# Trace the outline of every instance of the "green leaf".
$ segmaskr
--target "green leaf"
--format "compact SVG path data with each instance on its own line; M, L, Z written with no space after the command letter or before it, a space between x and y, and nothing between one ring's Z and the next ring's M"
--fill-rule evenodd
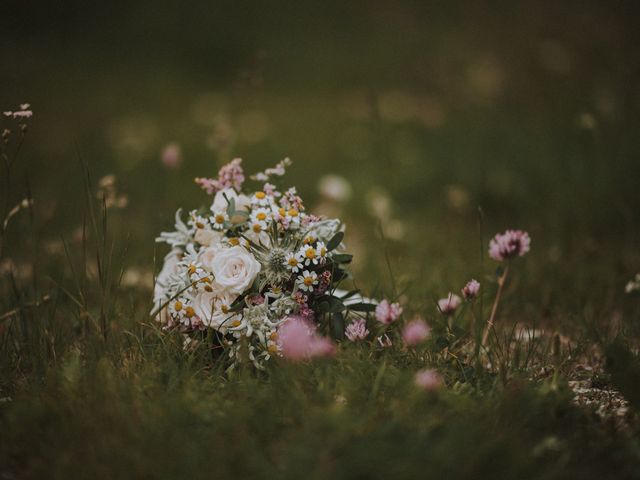
M330 311L330 305L328 301L321 301L317 306L317 308L318 312L322 313L326 313Z
M331 251L338 247L342 241L344 237L344 232L340 231L339 231L330 239L327 245L327 251Z
M343 340L344 338L345 325L344 318L343 314L339 312L333 314L332 319L332 323L334 338L337 340Z
M227 214L229 217L230 218L232 217L234 212L235 212L235 200L234 198L228 199L225 194L225 198L227 199L228 203L227 210Z
M335 263L349 263L353 260L353 255L349 254L335 254L331 256L332 261Z
M346 308L342 301L339 298L335 297L329 297L329 308L330 306L329 312L334 313L343 312Z
M376 307L376 305L374 304L361 302L359 303L353 304L348 307L351 310L359 312L371 312L375 311Z
M359 293L360 293L360 291L359 289L355 289L346 293L344 296L338 298L340 298L343 300L350 298Z

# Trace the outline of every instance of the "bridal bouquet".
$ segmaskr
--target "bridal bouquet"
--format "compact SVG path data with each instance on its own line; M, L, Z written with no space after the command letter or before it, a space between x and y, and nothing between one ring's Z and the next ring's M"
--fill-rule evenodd
M371 305L353 302L354 293L344 294L337 290L337 285L348 276L345 266L353 257L343 251L342 241L344 234L340 220L321 218L306 212L304 204L294 187L282 191L275 185L291 162L287 159L268 169L251 177L257 187L247 190L240 159L235 159L221 169L217 178L196 178L196 183L214 198L210 205L190 212L184 222L181 209L175 215L175 231L162 233L157 240L171 246L155 284L153 316L167 329L175 329L187 335L187 341L208 338L216 348L225 348L233 364L247 360L260 369L265 361L282 354L283 325L295 321L314 339L317 326L339 337L344 333L344 319L349 310L371 310ZM315 349L332 349L334 344L318 336Z

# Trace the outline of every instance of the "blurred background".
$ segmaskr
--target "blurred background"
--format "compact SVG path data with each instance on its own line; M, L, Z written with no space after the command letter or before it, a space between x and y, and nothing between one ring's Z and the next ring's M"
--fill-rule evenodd
M633 1L533 1L451 2L369 1L279 2L267 8L264 2L77 1L53 2L2 1L0 102L4 111L28 101L34 112L20 164L36 199L39 234L47 256L63 258L61 239L76 240L84 212L81 159L88 163L95 188L110 191L115 234L128 242L129 283L144 289L150 284L156 233L171 228L176 208L195 208L208 200L192 182L195 176L214 176L220 165L239 155L250 173L289 157L295 162L286 180L321 212L342 215L349 225L347 245L355 254L360 285L373 292L389 288L387 254L400 289L420 308L474 276L481 279L494 268L482 262L480 240L508 227L528 229L534 241L519 291L519 317L545 321L597 313L594 309L615 307L623 295L624 283L640 268L640 140L638 135L640 100L640 4ZM19 239L20 224L9 233ZM479 229L479 206L484 215Z

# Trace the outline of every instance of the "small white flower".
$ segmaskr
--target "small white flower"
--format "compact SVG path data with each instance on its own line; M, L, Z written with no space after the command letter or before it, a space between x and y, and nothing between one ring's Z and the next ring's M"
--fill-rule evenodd
M297 277L296 283L299 288L304 291L313 292L314 286L318 284L318 276L316 272L312 272L305 270L302 274Z
M316 252L318 257L320 261L320 263L325 263L327 258L329 254L328 250L324 242L318 242L316 246Z
M291 252L287 254L284 263L290 271L294 273L298 273L302 268L303 264L302 259L300 253L295 253Z
M241 246L250 249L250 243L247 239L240 237L227 237L229 238L225 238L224 243L225 243L230 246Z
M251 212L251 222L258 222L266 224L272 216L272 214L270 210L266 208L258 208Z
M190 224L195 230L201 229L205 229L209 227L209 220L203 216L199 215L193 210L190 214L189 226Z
M169 303L168 308L172 316L177 317L177 316L182 317L185 313L185 306L186 300L183 298L177 298Z
M305 245L300 249L299 254L302 259L307 266L312 264L317 266L319 259L317 250L313 246L309 245Z
M252 196L251 201L252 205L257 205L265 207L269 206L269 205L271 201L270 197L263 191L258 191Z
M213 229L218 230L223 230L227 226L229 221L229 215L225 212L220 212L216 213L210 218L210 222Z

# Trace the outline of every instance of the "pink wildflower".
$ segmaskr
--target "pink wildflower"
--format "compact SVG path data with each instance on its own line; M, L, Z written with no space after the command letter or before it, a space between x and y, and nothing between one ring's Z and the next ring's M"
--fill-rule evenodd
M380 322L384 324L389 324L395 321L399 318L403 311L401 306L397 303L390 303L386 300L382 300L377 306L375 311L376 319Z
M463 287L462 292L463 297L467 300L471 300L475 299L478 295L480 288L480 283L474 279L472 279Z
M177 168L182 162L182 154L180 146L176 143L170 143L163 148L161 155L161 160L164 166L171 169Z
M527 232L520 230L507 230L501 234L496 234L494 238L490 241L489 248L489 254L491 258L497 261L502 261L524 255L530 250L530 238Z
M346 327L345 332L346 337L352 342L356 342L360 341L365 340L367 336L370 332L366 327L366 323L364 319L357 319Z
M311 322L299 316L291 316L281 324L278 330L278 343L284 358L294 361L308 360L315 357L323 357L335 355L335 346L328 338L322 337L317 334L315 325Z
M424 369L419 371L415 374L414 381L417 386L422 389L428 391L433 391L437 390L441 387L443 382L441 377L438 372L432 369Z
M405 343L409 346L414 346L418 345L424 341L429 336L430 332L430 327L421 318L416 318L407 324L404 328L402 332L402 337Z
M330 284L331 280L331 273L329 270L325 270L320 276L319 283L315 290L316 294L321 294L325 292L328 288Z
M457 295L450 292L447 297L438 300L438 308L443 314L448 315L453 314L458 307L461 303L461 298Z
M280 202L282 207L286 209L290 209L292 208L297 210L300 212L304 210L303 200L297 195L297 191L295 187L292 187L285 192L283 197Z
M221 168L218 174L218 179L196 177L195 182L210 195L222 190L229 188L233 188L239 192L245 179L244 173L241 165L242 159L236 158Z

